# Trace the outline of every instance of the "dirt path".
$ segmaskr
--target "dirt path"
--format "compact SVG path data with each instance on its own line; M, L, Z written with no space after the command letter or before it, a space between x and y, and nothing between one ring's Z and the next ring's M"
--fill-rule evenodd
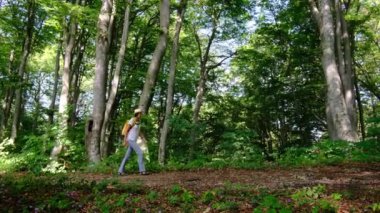
M103 208L113 210L109 212L137 212L136 209L148 212L250 212L255 208L283 208L289 208L294 212L310 212L315 207L323 209L319 212L333 212L326 210L332 209L338 213L359 212L372 212L373 205L380 203L380 163L357 163L332 166L326 166L295 168L274 168L257 170L241 169L204 169L188 171L165 171L144 176L133 174L125 176L118 176L114 174L76 173L69 173L69 182L64 175L65 183L57 185L59 178L46 180L52 182L52 186L58 188L54 190L44 187L38 188L40 184L48 186L37 180L30 186L27 185L28 177L18 184L8 185L6 180L0 187L0 208L11 210L5 212L20 212L26 209L44 208L48 213L52 210L73 210L77 212L102 212ZM301 197L294 199L289 195L295 195L297 189L307 186L315 186L319 184L323 185L323 194L312 195L308 198ZM104 185L80 184L66 190L61 188L80 180L93 181L111 180ZM120 187L120 183L132 183L137 181L143 185ZM180 187L181 192L173 192L177 183ZM16 177L26 175L26 173L15 173ZM332 197L333 193L339 196L338 201ZM88 186L96 187L89 190ZM311 191L307 189L298 192ZM203 195L213 195L208 198ZM119 183L113 182L116 178ZM205 202L206 198L210 200Z
M355 164L347 164L335 166L328 166L301 168L283 168L259 170L229 169L222 169L218 170L210 169L205 169L189 171L171 171L167 172L153 173L147 176L142 176L134 174L124 176L106 175L80 174L75 177L98 181L110 178L116 178L121 182L127 183L127 182L139 180L146 186L150 188L163 189L168 188L176 184L195 191L203 191L212 188L223 186L226 182L244 184L276 190L286 188L296 188L313 185L322 184L326 185L328 188L337 189L353 188L359 191L369 189L378 192L380 200L380 163L362 164Z

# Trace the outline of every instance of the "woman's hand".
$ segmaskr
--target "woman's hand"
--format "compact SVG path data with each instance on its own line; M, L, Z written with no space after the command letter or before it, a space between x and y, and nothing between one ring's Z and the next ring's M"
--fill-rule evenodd
M139 134L140 137L143 142L146 143L147 142L144 134L140 131Z

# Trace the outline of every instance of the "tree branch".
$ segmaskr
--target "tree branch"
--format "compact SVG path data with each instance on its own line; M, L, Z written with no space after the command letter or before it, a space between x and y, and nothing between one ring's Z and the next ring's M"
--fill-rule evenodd
M374 95L380 100L380 91L379 87L370 83L367 83L373 81L372 78L366 71L362 66L362 65L354 61L354 65L358 68L363 71L365 78L368 81L366 82L364 81L358 78L357 78L360 83L369 91Z
M209 39L208 42L205 52L203 56L202 63L203 61L203 66L206 66L206 64L208 60L209 54L211 47L212 44L215 38L218 25L218 22L221 14L221 10L217 12L217 15L216 13L214 18L213 16L212 25L212 31Z
M202 53L201 42L198 34L197 33L196 28L195 30L195 26L193 26L193 29L195 38L197 45L198 50L199 52L199 56L200 64L204 63L202 61Z
M312 13L313 17L317 23L319 27L320 30L322 26L322 22L320 12L316 3L315 0L307 0L309 1L310 9Z
M236 54L236 51L234 52L230 55L225 57L220 61L217 63L213 65L207 66L207 71L214 69L222 65L224 61L225 61L230 58Z

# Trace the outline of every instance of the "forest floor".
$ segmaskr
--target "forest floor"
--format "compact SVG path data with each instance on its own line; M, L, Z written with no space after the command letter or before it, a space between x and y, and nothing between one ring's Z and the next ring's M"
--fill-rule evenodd
M293 167L285 168L275 167L264 169L235 169L231 168L215 169L203 169L180 171L163 171L143 176L133 173L122 176L111 174L87 173L79 172L62 175L43 175L31 176L25 173L6 174L0 175L0 211L11 212L27 211L32 212L206 212L348 212L380 212L380 163L347 163L331 166Z
M83 173L78 173L74 175L75 177L90 180L98 181L110 178L117 178L120 182L125 183L132 181L141 181L146 187L160 189L166 189L176 184L178 184L193 191L204 191L225 185L225 183L233 183L253 185L259 188L265 188L275 190L286 188L299 188L307 186L322 184L327 186L332 189L342 189L346 188L355 189L359 191L372 190L376 189L380 191L380 163L372 163L368 164L360 163L351 163L332 166L317 166L297 168L275 168L254 170L225 168L223 169L202 169L182 171L170 171L155 173L151 173L145 176L137 174L127 174L123 176L119 176L103 174Z
M170 171L155 173L146 176L142 176L138 174L128 174L124 176L120 176L101 174L76 174L76 178L91 180L98 182L108 178L115 179L124 184L137 181L150 190L157 191L167 195L173 187L173 185L178 185L184 189L195 193L195 196L202 197L206 193L218 189L226 189L226 185L235 186L236 194L228 199L236 201L240 193L244 192L261 191L258 189L265 189L267 194L275 194L281 202L293 198L293 202L299 202L291 205L299 205L291 211L309 212L313 205L322 205L318 200L324 197L328 200L326 195L337 193L342 196L332 212L380 212L380 163L349 163L331 166L319 166L296 168L275 168L254 170L248 169L234 169L230 168L218 169L202 169L186 171ZM252 199L247 202L241 202L238 207L223 209L228 211L232 210L240 212L251 212L255 208ZM273 207L275 209L277 204L272 204L259 197L255 207L264 205L264 212ZM205 205L203 207L198 205L196 212L215 212L215 208ZM161 208L171 211L185 211L186 206L173 210L169 204ZM319 194L314 187L321 185L324 187L324 195ZM298 193L298 198L290 195L303 190L306 194ZM168 203L168 199L159 201ZM305 208L305 204L301 203L308 203L309 207ZM322 208L322 212L331 211ZM147 207L143 204L142 209Z

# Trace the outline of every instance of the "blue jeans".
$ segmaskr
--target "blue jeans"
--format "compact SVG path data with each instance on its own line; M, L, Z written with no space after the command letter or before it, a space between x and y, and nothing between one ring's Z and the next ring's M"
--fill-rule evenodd
M141 172L145 172L144 158L143 153L141 149L136 142L137 141L132 141L128 140L128 143L129 145L125 155L121 163L118 171L119 173L123 173L124 171L125 165L128 160L130 157L132 150L133 149L136 153L138 156L138 161L139 171Z

